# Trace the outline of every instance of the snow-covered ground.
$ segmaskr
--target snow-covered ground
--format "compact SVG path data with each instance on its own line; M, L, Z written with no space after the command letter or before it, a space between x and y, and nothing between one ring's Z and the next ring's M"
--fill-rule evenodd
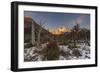
M80 48L74 48L74 50L72 50L70 48L68 48L68 46L65 46L65 45L59 45L60 51L61 53L59 57L59 60L73 60L73 59L90 59L90 46L85 45L85 43L77 44L78 46L80 46ZM43 55L39 53L38 53L38 51L41 51L41 49L35 47L27 48L24 49L24 61L42 61L43 60ZM75 51L77 51L75 52ZM78 52L76 53L76 52ZM79 53L77 54L77 53Z
M78 50L81 55L78 57L77 58L74 54L73 56L73 50L71 50L67 47L69 46L65 46L63 45L59 46L61 51L64 51L66 54L67 52L71 54L70 55L66 57L65 55L65 57L61 56L60 57L59 59L63 60L70 59L70 60L75 59L89 59L90 57L90 47L84 44L79 44L80 48L73 48L77 50Z

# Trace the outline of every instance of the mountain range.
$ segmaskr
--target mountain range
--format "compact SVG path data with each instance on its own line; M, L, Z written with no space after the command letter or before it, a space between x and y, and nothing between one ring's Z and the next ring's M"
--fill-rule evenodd
M59 27L55 29L50 29L49 32L50 32L54 35L59 35L67 32L71 32L71 29L69 28L67 28L63 26L61 27Z

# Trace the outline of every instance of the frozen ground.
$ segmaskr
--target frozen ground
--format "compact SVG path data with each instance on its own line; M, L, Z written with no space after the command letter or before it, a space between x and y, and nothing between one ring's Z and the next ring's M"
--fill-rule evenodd
M79 48L74 48L74 50L72 50L69 48L68 47L68 46L63 45L59 45L60 51L61 51L61 55L59 56L59 60L67 60L80 59L90 59L90 46L88 46L83 43L81 44L77 44L81 47ZM30 47L32 48L25 48L24 51L24 61L42 61L43 60L43 56L40 52L39 54L39 51L43 50L35 47ZM45 46L45 45L46 44L42 45ZM76 52L75 53L75 51L76 51Z

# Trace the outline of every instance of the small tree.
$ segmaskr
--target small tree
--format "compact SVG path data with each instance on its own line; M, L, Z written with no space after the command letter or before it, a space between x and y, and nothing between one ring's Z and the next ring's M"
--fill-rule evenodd
M40 45L40 43L41 33L43 29L42 27L45 27L42 25L46 24L40 21L39 26L40 27L36 30L38 30L37 35L37 42L36 43L38 48Z
M72 32L72 37L74 41L73 44L74 42L74 46L76 46L76 40L78 43L79 35L79 31L80 29L79 24L77 24L73 27Z
M31 33L31 40L32 38L31 42L33 46L35 43L35 38L34 27L34 23L32 19L32 21L31 31L32 35Z

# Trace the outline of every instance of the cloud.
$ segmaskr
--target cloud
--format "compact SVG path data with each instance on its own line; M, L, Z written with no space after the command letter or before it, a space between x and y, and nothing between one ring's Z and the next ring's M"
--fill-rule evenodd
M75 23L78 24L82 24L83 21L86 15L81 15L76 19Z

